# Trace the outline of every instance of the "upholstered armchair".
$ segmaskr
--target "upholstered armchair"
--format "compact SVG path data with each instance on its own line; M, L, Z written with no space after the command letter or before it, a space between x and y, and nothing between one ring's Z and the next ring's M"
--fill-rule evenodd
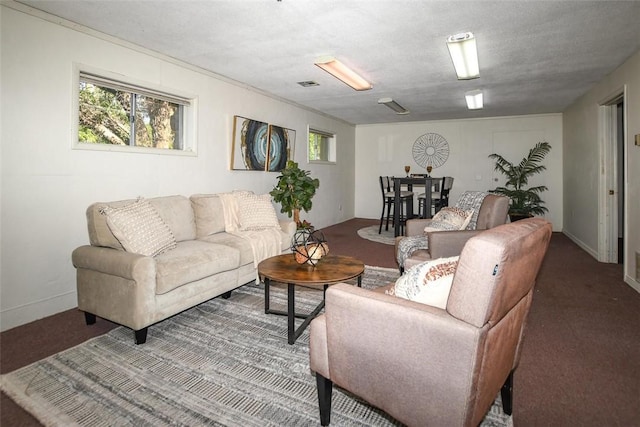
M396 237L395 248L396 259L398 260L400 242L404 237L425 236L426 248L417 249L410 254L399 267L401 272L427 260L459 255L465 243L472 237L483 231L505 223L508 216L509 198L494 194L489 194L484 197L479 208L475 223L472 229L425 232L424 229L431 224L432 219L411 219L406 222L406 236ZM469 194L474 192L465 192Z
M501 389L504 411L510 415L513 373L518 364L525 322L532 301L534 284L552 233L550 223L538 217L496 227L474 236L466 244L460 255L445 309L440 308L345 284L337 284L327 289L325 313L312 321L310 335L310 368L315 373L318 390L321 424L325 426L330 422L331 398L333 384L358 396L408 426L478 426Z

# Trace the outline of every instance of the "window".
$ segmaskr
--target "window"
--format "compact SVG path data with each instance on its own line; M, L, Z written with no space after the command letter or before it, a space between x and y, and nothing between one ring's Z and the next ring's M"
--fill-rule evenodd
M83 72L80 72L78 94L78 144L98 146L123 147L140 147L146 149L158 149L174 151L192 151L186 140L187 114L193 103L189 99Z
M309 128L308 135L308 156L309 162L334 163L336 162L336 138L334 134Z

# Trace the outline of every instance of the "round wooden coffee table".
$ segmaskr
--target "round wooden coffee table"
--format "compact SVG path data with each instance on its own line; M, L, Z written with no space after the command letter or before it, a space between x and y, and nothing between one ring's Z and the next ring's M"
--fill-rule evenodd
M264 279L265 287L265 314L287 315L288 321L288 343L293 344L309 324L324 307L324 294L322 301L310 314L299 314L295 312L295 286L302 286L322 289L324 293L329 285L357 278L357 285L361 287L361 281L364 270L364 264L353 257L329 254L322 258L315 267L308 264L298 264L295 260L293 254L284 254L263 260L258 266L258 273ZM270 309L269 289L271 280L287 284L287 312L283 311ZM304 318L303 322L296 330L295 325L295 318Z

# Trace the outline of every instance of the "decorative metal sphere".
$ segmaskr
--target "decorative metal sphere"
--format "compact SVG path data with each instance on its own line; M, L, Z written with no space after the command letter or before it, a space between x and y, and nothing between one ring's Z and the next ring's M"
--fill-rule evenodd
M329 247L323 234L320 230L314 231L303 229L298 231L293 235L291 249L296 261L300 264L304 264L306 263L315 266L319 260L329 252Z

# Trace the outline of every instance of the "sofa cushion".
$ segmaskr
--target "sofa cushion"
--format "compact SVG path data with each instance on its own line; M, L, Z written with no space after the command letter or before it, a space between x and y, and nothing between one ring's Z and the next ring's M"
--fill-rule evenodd
M231 247L237 249L240 255L240 265L245 265L253 262L253 251L250 243L247 239L224 232L220 232L200 239L207 242L215 243ZM281 249L283 252L289 250L291 246L291 237L286 233L278 229L281 235L281 240L282 244Z
M106 216L108 227L126 251L153 257L176 247L176 240L169 227L160 216L157 210L146 200L140 199L132 203L117 208L106 206L100 211Z
M212 275L239 267L240 255L237 249L223 245L196 240L178 243L175 249L164 253L156 257L156 294L164 294L183 285Z
M175 195L146 199L157 211L160 216L165 222L175 237L176 241L190 240L195 238L195 220L192 207L187 197L179 195ZM113 234L106 221L106 216L101 213L105 207L118 208L134 203L135 199L124 200L108 202L97 202L90 205L87 209L86 214L90 245L95 246L108 247L120 250L124 250L123 246Z
M180 195L157 197L148 199L151 204L156 208L159 214L169 227L174 235L177 242L188 240L192 240L196 238L196 226L194 213L190 201L187 197Z
M396 282L394 286L386 290L385 293L440 308L445 309L456 269L458 264L459 256L442 258L425 262L412 267L403 274Z
M197 194L191 196L190 199L195 216L196 226L196 237L200 238L225 231L225 221L222 203L218 194Z
M241 231L252 230L261 230L267 228L280 228L279 222L269 194L258 195L244 192L246 193L237 193L236 197L238 206L238 212L239 228Z

